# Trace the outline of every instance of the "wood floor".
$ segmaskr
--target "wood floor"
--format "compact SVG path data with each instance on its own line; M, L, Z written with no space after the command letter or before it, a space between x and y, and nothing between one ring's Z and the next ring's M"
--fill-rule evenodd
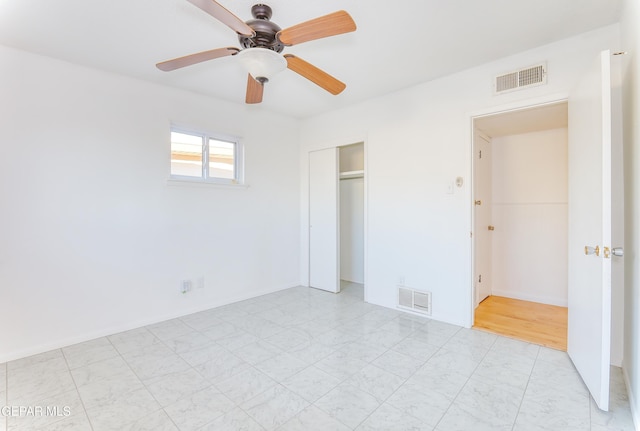
M557 349L566 351L567 345L567 308L556 306L525 301L496 296L489 296L475 309L475 317L474 328Z

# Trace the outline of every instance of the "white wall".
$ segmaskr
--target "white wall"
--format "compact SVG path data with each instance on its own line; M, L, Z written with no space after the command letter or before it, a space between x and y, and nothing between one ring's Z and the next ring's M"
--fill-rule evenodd
M396 307L396 285L403 276L408 287L433 291L433 318L463 325L471 325L471 214L469 180L471 169L471 116L565 97L582 70L598 56L600 50L617 46L619 41L619 26L615 25L523 53L334 112L307 119L302 123L301 170L301 280L307 280L308 185L307 160L309 150L366 140L367 225L367 301L389 307ZM496 96L492 92L492 79L494 75L547 60L549 75L547 85ZM458 176L464 177L465 185L447 195L447 186ZM382 79L393 79L381 72Z
M299 284L299 196L298 123L290 118L262 112L260 108L237 105L89 69L0 46L0 215L0 362ZM167 185L169 162L169 125L173 122L241 137L245 147L247 189ZM178 288L181 280L204 277L206 287L181 296Z
M625 317L624 334L624 350L623 367L636 429L640 431L640 263L639 259L640 247L640 121L640 77L640 32L637 27L640 20L640 5L637 0L624 0L621 25L622 43L620 49L629 52L623 59L623 83L622 87L624 120L625 221L625 290L624 313Z
M492 170L493 174L492 201L492 223L497 229L493 232L492 269L493 279L492 294L554 305L567 306L567 243L568 161L567 128L492 138Z
M358 143L339 147L339 171L342 173L347 172L360 171L364 170L364 143Z

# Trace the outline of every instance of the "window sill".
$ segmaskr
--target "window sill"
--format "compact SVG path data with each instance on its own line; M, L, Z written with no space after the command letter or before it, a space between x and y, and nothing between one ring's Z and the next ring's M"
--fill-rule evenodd
M184 187L209 188L243 189L248 189L250 185L243 184L227 183L211 181L207 181L198 179L183 179L171 178L167 180L167 186Z

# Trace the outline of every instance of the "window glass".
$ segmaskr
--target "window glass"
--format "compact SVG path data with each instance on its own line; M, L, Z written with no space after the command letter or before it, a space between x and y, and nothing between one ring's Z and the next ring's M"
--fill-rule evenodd
M243 151L241 143L233 138L220 135L216 135L201 131L192 131L172 126L171 131L171 152L170 157L171 175L174 179L216 183L240 185L243 181Z
M235 144L231 142L222 141L210 138L209 141L208 155L209 163L209 177L216 178L220 178L232 180L236 179L235 166Z
M176 176L199 177L203 177L203 140L202 136L192 135L173 131L171 134L171 174Z

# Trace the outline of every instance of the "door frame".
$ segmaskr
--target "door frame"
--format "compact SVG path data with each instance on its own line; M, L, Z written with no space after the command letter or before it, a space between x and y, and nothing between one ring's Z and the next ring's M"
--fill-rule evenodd
M363 256L364 270L364 302L368 302L368 199L368 192L369 188L368 181L369 177L368 172L368 143L366 137L346 138L324 143L323 145L317 145L306 149L307 177L307 190L309 190L309 153L320 150L332 148L336 148L339 154L339 148L361 143L363 144L364 160L364 200L363 204L364 220L364 226L363 243L364 251ZM308 193L306 205L307 206L306 229L307 242L306 246L307 256L306 262L307 270L306 285L310 287L311 268L310 255L309 251L311 246L310 235L310 196ZM340 223L339 219L340 203L340 197L339 178L338 178L337 205L338 243L338 259L337 263L338 279L338 284L340 281ZM339 177L339 165L338 167L338 175Z
M473 163L473 157L475 149L474 134L475 129L474 125L476 119L484 117L502 114L517 111L522 111L539 107L561 103L568 103L569 97L569 93L560 93L547 96L522 100L504 105L489 107L469 114L469 166L469 174L470 182L467 201L470 218L469 230L470 234L469 248L470 262L470 271L468 303L469 307L469 318L467 327L473 327L475 319L475 265L476 261L475 250L475 239L473 235L475 225L474 196L473 192L474 186L475 175Z

